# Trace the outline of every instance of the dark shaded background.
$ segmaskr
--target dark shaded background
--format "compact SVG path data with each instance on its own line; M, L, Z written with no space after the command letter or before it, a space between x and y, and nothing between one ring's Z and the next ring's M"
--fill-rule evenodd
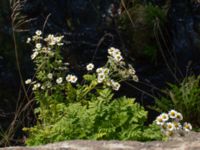
M123 37L117 21L119 16L118 11L121 9L120 0L33 0L26 0L21 13L29 19L34 17L35 19L21 28L28 28L29 32L24 32L16 33L17 38L20 66L24 80L31 77L34 73L34 68L30 58L31 51L30 47L25 44L26 38L34 34L37 29L43 30L44 34L52 33L57 34L61 34L65 36L64 41L63 55L65 59L71 63L73 67L80 76L83 71L83 67L92 60L96 66L100 66L106 59L107 47L114 46L120 48L128 61L134 65L141 81L144 82L147 80L157 87L160 88L165 86L166 81L177 82L171 74L164 61L160 61L155 65L143 59L130 59L129 50L127 49L130 45L126 45L126 37ZM180 79L184 77L187 72L188 62L191 62L190 68L192 73L199 74L200 70L199 64L200 52L200 5L197 1L187 0L174 0L170 1L156 0L151 2L157 6L162 6L168 2L170 3L167 18L167 22L165 30L167 30L169 34L165 37L168 42L168 46L176 56L176 60L175 64L170 58L167 59L172 67L179 67L182 73L176 72L177 77ZM7 0L1 0L0 3L0 128L2 133L8 128L16 112L16 107L21 104L24 105L28 102L24 97L24 93L21 87L20 81L16 65L16 60L12 35L11 16L11 9ZM120 94L137 97L139 101L145 105L151 104L152 100L143 92L135 90L124 84ZM21 128L23 126L28 126L34 123L34 116L31 111L24 111L23 117L17 118L18 130L13 133L15 139L20 136L22 139ZM154 93L154 89L139 83L137 86L142 90ZM20 143L24 143L21 139L19 142L13 139L13 144ZM145 4L149 2L145 0L141 3ZM46 20L45 27L43 26Z

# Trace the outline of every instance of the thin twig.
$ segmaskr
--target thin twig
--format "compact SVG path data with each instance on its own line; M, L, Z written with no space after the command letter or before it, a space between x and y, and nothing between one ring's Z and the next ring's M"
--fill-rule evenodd
M121 3L125 10L130 20L133 27L134 29L136 25L135 24L128 10L124 1L125 0L121 0Z
M44 32L45 27L50 16L51 16L51 12L50 14L47 15L49 16L47 16L43 25L42 31Z

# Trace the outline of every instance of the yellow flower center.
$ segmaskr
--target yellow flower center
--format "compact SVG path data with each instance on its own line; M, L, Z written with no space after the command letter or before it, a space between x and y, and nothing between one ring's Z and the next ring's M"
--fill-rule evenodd
M181 116L179 115L176 116L178 117L176 118L181 119Z
M174 125L177 129L179 127L178 123L174 123Z
M175 113L173 112L170 113L172 114L170 115L175 116Z
M186 125L185 128L189 129L189 125Z
M170 124L169 123L168 128L172 128L172 125Z

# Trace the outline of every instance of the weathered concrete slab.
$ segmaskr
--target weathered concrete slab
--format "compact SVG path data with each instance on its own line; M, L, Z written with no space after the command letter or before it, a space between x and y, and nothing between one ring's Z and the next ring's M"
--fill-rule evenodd
M0 148L0 150L200 150L200 133L197 133L194 132L190 133L184 137L176 137L166 142L155 141L153 142L147 142L127 141L96 141L78 140L61 142L52 144L48 144L43 146L33 147L12 147Z

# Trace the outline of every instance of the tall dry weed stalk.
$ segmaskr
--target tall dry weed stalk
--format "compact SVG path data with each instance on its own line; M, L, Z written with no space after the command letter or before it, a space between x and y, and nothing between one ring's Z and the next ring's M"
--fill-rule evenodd
M10 13L11 25L12 35L14 51L15 51L16 65L20 81L20 87L18 95L16 108L14 117L11 123L6 131L1 133L2 138L0 141L0 145L4 146L8 146L9 145L13 142L15 142L14 140L14 136L20 125L23 124L26 116L22 116L24 111L29 110L26 108L30 108L30 104L34 101L29 99L24 83L24 79L23 78L21 69L20 65L19 52L17 42L16 33L26 32L30 30L27 27L27 25L31 22L35 20L35 18L33 18L29 19L27 16L22 13L22 11L26 2L26 0L9 0L10 9L11 15ZM25 95L25 97L21 97L24 95Z

